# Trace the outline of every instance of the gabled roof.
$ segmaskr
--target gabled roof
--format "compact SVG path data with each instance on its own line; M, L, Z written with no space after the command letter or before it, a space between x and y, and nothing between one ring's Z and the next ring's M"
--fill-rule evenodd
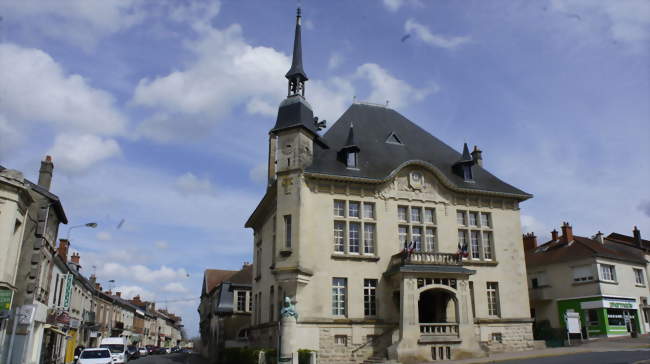
M618 243L625 244L629 246L637 247L634 236L629 236L617 233L612 233L606 237L607 239ZM650 249L650 241L645 239L641 239L641 246L637 248Z
M494 193L523 200L528 199L531 195L506 183L478 165L473 166L473 183L466 183L463 178L453 172L453 165L462 158L461 154L394 110L383 106L378 106L362 103L354 103L322 137L330 149L324 149L315 144L313 164L305 169L307 174L359 179L369 182L384 182L406 165L411 163L423 165L433 171L448 188L462 192L481 192ZM358 158L358 170L348 169L337 157L336 153L345 146L352 122L355 128L354 139L361 151ZM401 144L386 142L391 135L398 135Z
M225 280L231 283L239 285L252 285L252 270L253 264L247 264L242 267L242 269L238 271L234 274Z
M568 262L597 257L623 261L635 264L645 265L647 263L642 254L637 249L611 241L607 238L604 238L604 244L589 238L574 235L574 241L566 243L561 240L547 242L532 250L526 252L525 257L527 267L536 267L559 263Z
M204 272L204 279L203 290L202 294L209 294L213 289L239 271L230 270L206 269Z

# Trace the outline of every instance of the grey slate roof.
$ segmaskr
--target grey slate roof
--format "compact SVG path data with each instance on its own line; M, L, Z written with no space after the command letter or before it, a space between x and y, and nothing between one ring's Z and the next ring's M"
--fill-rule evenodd
M523 200L533 196L506 183L478 165L472 167L474 181L470 183L464 181L462 177L453 172L453 165L463 158L461 154L394 110L386 107L359 103L354 103L321 138L329 147L329 150L315 145L313 163L304 171L308 174L348 177L354 177L379 182L388 178L402 166L412 161L436 168L452 187L463 190L501 193ZM360 151L358 158L358 169L348 169L344 163L337 159L337 152L341 150L347 142L351 122L355 127L354 140ZM394 133L402 144L385 142Z

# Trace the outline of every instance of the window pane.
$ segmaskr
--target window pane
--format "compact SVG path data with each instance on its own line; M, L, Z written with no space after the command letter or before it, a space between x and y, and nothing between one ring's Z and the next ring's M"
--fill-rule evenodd
M350 223L349 226L349 252L352 253L359 253L360 235L360 224L358 223Z
M364 279L364 316L376 316L376 295L377 279Z
M373 203L365 203L363 204L364 208L363 218L374 219L375 217L375 210L374 208L375 204Z
M346 315L346 294L347 278L332 278L332 315Z
M480 214L481 218L481 226L484 227L491 227L489 213L482 213Z
M479 231L472 231L470 232L471 240L471 254L473 259L480 259L480 252L479 235Z
M375 225L366 223L365 225L364 223L364 253L367 254L374 254L375 250L374 248L375 242Z
M421 208L417 207L411 207L411 222L418 222L418 223L422 221L421 210Z
M286 215L284 216L285 228L285 247L287 248L291 248L292 240L292 234L291 219L291 215Z
M499 316L498 290L498 282L487 282L487 287L488 309L488 314L492 316Z
M417 251L421 251L422 249L422 231L421 227L412 227L412 236L411 234L412 242L414 243L416 252Z
M345 201L339 200L334 200L334 216L340 217L344 217L345 215Z
M460 225L466 225L466 215L464 211L458 211L457 214L457 224Z
M470 226L477 226L478 224L478 214L475 212L470 212L469 215L469 222Z
M398 229L399 240L401 247L400 245L400 249L403 248L405 248L407 243L407 239L408 233L407 235L408 230L407 226L399 226Z
M435 233L435 229L433 228L427 228L426 231L426 245L425 250L431 252L435 251L436 239Z
M482 241L484 253L484 259L492 259L492 233L490 232L483 232L483 241Z
M360 217L360 213L359 208L360 210L360 204L359 202L351 201L349 203L349 217L356 217L356 218Z
M434 213L435 211L434 209L426 208L425 211L424 219L426 223L431 223L431 224L435 223Z
M334 251L337 252L344 252L345 248L344 249L345 237L345 223L340 221L335 221L334 224Z
M404 206L398 206L398 220L401 221L406 222L407 220L407 208Z
M347 167L352 168L356 168L357 166L357 153L351 152L349 152L347 158Z

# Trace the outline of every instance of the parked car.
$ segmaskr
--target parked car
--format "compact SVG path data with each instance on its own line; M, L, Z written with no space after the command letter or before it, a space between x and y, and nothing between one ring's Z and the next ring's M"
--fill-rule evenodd
M156 347L152 353L158 355L162 354L166 354L166 349L161 347Z
M157 348L153 345L145 345L145 347L147 350L148 355L155 354L155 349Z
M145 356L149 354L149 352L147 348L145 347L142 347L138 348L139 355L142 356L140 357Z
M177 353L181 351L181 348L177 346L171 348L171 353Z
M127 350L127 343L126 338L122 337L109 337L101 340L100 344L100 348L105 348L110 350L113 361L114 364L123 364L129 361Z
M192 352L192 350L188 348L184 348L179 351L182 353L187 354L191 354Z
M112 360L111 351L106 348L90 348L88 349L84 349L80 354L78 359L77 364L112 364Z
M128 360L135 360L135 359L139 358L139 353L138 348L132 345L128 345L130 346L127 346L127 352Z

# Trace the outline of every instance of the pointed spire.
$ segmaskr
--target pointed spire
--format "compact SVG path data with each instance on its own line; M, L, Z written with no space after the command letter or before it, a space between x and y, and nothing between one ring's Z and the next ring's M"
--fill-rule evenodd
M467 143L464 143L463 151L461 160L459 161L464 162L469 162L473 161L473 160L470 154Z
M304 82L308 80L308 78L303 68L302 59L301 32L301 10L299 7L297 11L295 32L293 54L292 64L290 69L285 76L289 81L289 96L296 95L300 95L304 96Z

